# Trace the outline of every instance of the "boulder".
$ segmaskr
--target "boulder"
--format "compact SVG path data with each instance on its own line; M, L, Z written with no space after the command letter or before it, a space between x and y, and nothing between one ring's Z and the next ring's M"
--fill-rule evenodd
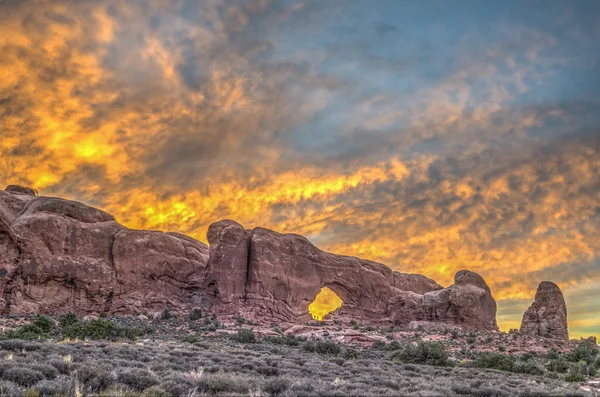
M562 293L560 289L555 283L548 281L543 281L538 287L533 303L523 315L520 332L521 334L547 337L555 339L568 340L567 311L566 304Z

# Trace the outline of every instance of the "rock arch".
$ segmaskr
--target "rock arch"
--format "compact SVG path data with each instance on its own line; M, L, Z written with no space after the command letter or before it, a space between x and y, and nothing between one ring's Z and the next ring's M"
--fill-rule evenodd
M332 254L320 250L302 236L291 234L282 234L263 228L248 230L235 222L227 220L211 225L208 232L210 248L207 282L214 290L214 310L224 313L238 313L242 310L246 315L292 322L309 320L308 307L323 287L328 287L342 299L344 304L340 311L345 316L370 321L393 321L399 324L406 324L417 320L455 323L470 329L498 329L495 318L496 305L488 286L478 274L467 271L457 272L454 285L445 289L432 280L420 275L405 274L394 272L385 265L359 258Z

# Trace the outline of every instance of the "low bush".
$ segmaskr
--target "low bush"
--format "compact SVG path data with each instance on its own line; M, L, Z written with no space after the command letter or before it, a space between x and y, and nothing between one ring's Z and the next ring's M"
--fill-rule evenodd
M451 364L448 358L448 355L443 345L438 342L428 342L421 342L417 345L410 345L403 349L395 351L390 355L390 359L399 361L405 363L421 364L425 365L442 366L447 366Z
M585 376L581 374L577 373L570 373L565 376L565 381L568 382L581 382L585 381Z
M595 362L599 353L598 348L593 343L586 341L580 343L577 347L570 352L566 354L565 358L571 362L577 362L584 361L589 364L591 364Z
M385 350L387 349L387 345L384 341L378 340L377 340L373 342L371 348L377 350Z
M499 354L480 354L473 362L473 366L479 368L497 369L498 370L513 372L515 363L515 358L507 355Z
M34 370L27 368L19 367L15 367L9 369L5 371L2 377L5 380L13 382L21 386L29 387L44 379L44 375L39 371Z
M246 394L248 393L252 384L249 379L243 378L233 375L220 373L205 375L197 381L198 392L211 395L223 395Z
M567 373L569 369L569 363L561 359L554 359L552 360L546 364L546 368L548 371L560 373Z
M513 371L516 373L536 375L543 375L545 372L545 368L540 364L531 360L526 361L518 360L514 362Z
M117 377L118 382L122 383L126 385L132 389L136 391L143 391L150 387L158 384L159 383L158 379L147 370L137 369L133 369L123 372L119 373Z
M0 334L0 339L21 339L25 340L48 339L51 337L51 332L53 328L52 320L47 317L38 315L30 324L26 324L15 330L10 330Z
M240 329L237 333L233 335L232 339L237 342L242 343L256 343L257 339L255 333L250 329Z
M334 342L330 341L319 341L315 343L315 352L325 355L336 355L340 354L341 350L340 346Z
M125 339L134 340L142 333L134 327L121 327L110 321L105 319L100 318L85 322L78 321L76 322L71 322L63 328L61 328L61 333L63 338L76 339L82 339L103 340L101 339L115 340L120 338Z
M300 342L295 336L291 335L287 336L282 336L284 337L276 336L266 336L264 339L265 342L274 344L292 346L297 346L301 343Z
M191 313L190 311L189 318L190 321L194 321L198 320L202 318L202 314L200 309L193 309Z
M278 377L273 379L268 380L263 386L262 390L270 396L277 396L281 395L288 389L290 385L290 381L285 378Z

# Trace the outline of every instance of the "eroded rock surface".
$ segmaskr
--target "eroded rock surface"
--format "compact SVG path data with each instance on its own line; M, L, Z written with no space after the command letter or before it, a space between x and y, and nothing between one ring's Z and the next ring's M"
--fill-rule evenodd
M11 188L0 193L0 310L4 313L38 313L57 314L74 311L82 314L108 312L134 313L142 308L176 307L194 303L197 298L197 291L203 284L208 252L207 245L187 237L183 238L159 232L130 231L116 222L112 215L77 202L57 198L37 197L25 188Z
M398 325L443 323L468 329L496 329L496 305L489 288L480 275L467 271L457 272L454 285L445 288L425 276L395 272L383 264L354 257L337 255L320 250L304 237L292 234L282 234L262 228L250 230L231 220L218 221L210 226L207 235L211 247L182 234L128 229L118 223L110 214L74 201L38 196L33 189L16 186L0 192L0 310L5 313L38 313L57 314L73 311L83 314L159 312L165 308L184 311L201 308L224 314L240 314L248 318L303 322L310 319L307 308L324 286L332 290L345 302L335 315L365 321L394 323Z
M527 310L524 314L521 325L520 333L528 335L549 337L550 338L568 340L567 311L566 304L562 293L560 289L555 283L548 281L543 281L538 287L533 304Z

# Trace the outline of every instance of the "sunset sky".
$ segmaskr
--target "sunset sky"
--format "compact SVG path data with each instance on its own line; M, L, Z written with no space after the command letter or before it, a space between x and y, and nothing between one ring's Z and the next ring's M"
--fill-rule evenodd
M571 337L600 335L600 1L424 1L392 0L358 1L96 0L82 1L0 0L0 182L35 187L42 194L79 200L112 213L127 227L185 232L203 241L209 224L226 217L250 227L261 226L305 235L323 250L379 261L398 271L422 273L447 286L460 268L476 271L486 279L498 303L500 329L516 328L540 281L555 281L564 291L568 306Z

